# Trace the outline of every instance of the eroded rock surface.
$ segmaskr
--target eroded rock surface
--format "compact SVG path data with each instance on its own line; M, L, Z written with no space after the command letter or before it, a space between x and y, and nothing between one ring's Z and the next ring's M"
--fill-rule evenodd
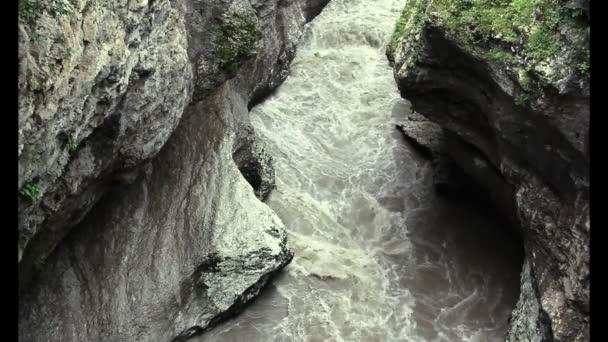
M54 7L44 10L35 7L21 16L19 40L19 185L21 192L19 202L20 288L24 285L57 244L102 196L111 178L123 172L129 172L138 164L156 154L176 127L189 100L193 76L187 53L186 26L181 5L167 1L147 2L107 1L49 2L50 6L65 6L65 12L56 12ZM39 2L24 1L21 6L33 6Z
M483 29L476 28L470 38L462 35L463 29L455 29L461 8L448 7L458 1L435 3L422 0L412 2L405 11L396 36L388 51L389 59L394 61L395 78L402 95L410 101L413 109L442 127L445 132L445 152L473 179L487 190L496 205L517 224L524 241L526 258L521 278L521 296L512 317L507 341L589 341L589 335L589 77L584 56L588 48L588 24L584 5L571 7L574 2L542 2L550 11L541 20L531 20L530 26L524 26L516 41L508 41L499 35L485 37ZM561 43L557 46L538 46L537 36L540 29L549 38ZM542 21L565 20L558 23L557 29ZM549 56L546 52L553 49L555 53Z
M447 150L445 133L439 125L429 120L425 117L417 113L408 114L403 123L397 125L397 129L402 132L406 140L427 159L431 160L433 168L433 182L436 190L447 194L462 191L467 182L452 159L446 151Z
M270 193L275 187L275 175L272 157L267 153L263 142L256 139L254 130L251 126L239 131L246 134L240 141L240 145L233 154L234 161L245 178L252 186L257 197L261 200L266 200Z
M57 2L66 7L28 10L20 25L20 213L20 270L19 336L23 341L172 341L203 331L237 310L257 293L271 276L292 259L283 224L274 213L255 197L254 190L240 172L233 155L246 144L260 151L248 123L248 105L284 80L305 22L317 14L327 1L224 1L93 1ZM262 166L265 185L255 191L262 199L272 187L273 176L269 158L255 152L249 160Z

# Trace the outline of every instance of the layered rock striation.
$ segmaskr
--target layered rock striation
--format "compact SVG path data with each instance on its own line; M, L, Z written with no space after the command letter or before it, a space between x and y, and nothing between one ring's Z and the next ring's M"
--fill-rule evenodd
M525 260L521 277L521 295L511 318L507 341L589 341L589 72L588 48L589 44L588 1L482 1L474 3L457 0L429 1L411 1L405 9L386 54L394 65L395 78L402 95L411 102L413 109L441 128L427 131L443 140L441 150L463 171L485 189L494 204L514 223L524 242ZM405 134L424 144L420 131L406 123L402 128Z
M282 221L261 201L275 185L271 159L256 140L248 118L248 107L285 80L305 23L317 15L328 0L208 0L69 1L51 0L44 2L26 0L20 3L19 138L19 336L22 341L178 341L209 328L235 312L260 291L266 281L293 258Z

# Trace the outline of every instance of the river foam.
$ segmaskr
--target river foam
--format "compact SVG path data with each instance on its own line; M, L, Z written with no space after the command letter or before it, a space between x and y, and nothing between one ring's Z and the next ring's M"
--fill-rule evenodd
M502 341L507 324L507 318L517 299L520 253L516 242L501 231L499 221L470 202L453 203L435 196L432 188L430 165L409 148L394 127L409 111L409 105L398 93L384 50L401 10L405 4L403 0L333 0L307 28L287 80L274 94L251 111L251 118L260 140L264 141L275 160L277 187L267 202L289 229L289 243L296 253L293 261L242 314L195 339L202 341Z

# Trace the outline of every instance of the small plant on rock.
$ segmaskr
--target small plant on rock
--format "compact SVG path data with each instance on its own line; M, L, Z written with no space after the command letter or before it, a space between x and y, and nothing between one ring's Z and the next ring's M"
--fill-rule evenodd
M71 135L68 140L68 151L71 153L75 152L77 150L78 144L78 135L79 134L75 133Z
M255 15L252 13L236 13L231 16L221 28L220 33L215 42L216 48L215 53L220 61L221 67L233 73L237 71L241 64L242 60L252 55L256 43L261 37L261 33L257 27Z
M528 103L529 99L529 95L526 93L520 93L515 99L515 101L516 105L521 106L523 106Z
M44 12L55 18L72 13L71 4L63 0L19 0L19 19L24 22L29 23L34 23Z
M496 48L491 50L484 53L484 57L496 62L502 63L506 63L513 62L515 58L514 54L508 51L502 50Z
M130 82L134 82L138 80L139 80L140 76L139 73L133 70L130 74L129 76L129 80Z
M66 57L70 57L74 55L75 54L75 50L71 48L66 48L64 51Z
M38 82L35 78L31 78L28 82L29 87L31 91L35 91L39 89L40 85Z
M41 194L40 188L39 188L38 184L33 183L29 183L24 185L20 191L20 195L28 199L33 201L37 199Z

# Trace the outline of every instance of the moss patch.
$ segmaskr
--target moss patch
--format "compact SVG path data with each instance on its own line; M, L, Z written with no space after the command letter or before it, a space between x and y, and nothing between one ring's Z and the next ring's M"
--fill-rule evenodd
M410 37L421 29L427 16L426 15L427 0L411 0L402 12L397 22L393 33L387 48L387 54L392 62L394 53L396 50L400 41L404 37Z
M523 89L528 90L529 90L531 85L530 82L531 82L530 77L528 73L528 70L523 69L519 69L518 72L518 77L519 83L522 87Z
M258 29L255 14L251 13L234 13L229 17L221 28L220 33L215 41L215 54L219 59L222 68L227 70L232 73L236 72L240 66L243 60L252 55L255 49L255 44L262 36L260 30Z
M408 56L419 52L416 46L420 31L426 24L442 28L448 36L471 54L480 58L505 65L510 70L526 70L517 75L522 89L531 96L533 89L540 89L537 82L542 79L554 82L575 72L583 78L589 78L589 19L584 11L566 8L560 0L410 0L396 25L395 31L387 49L390 60L400 41L408 45L405 50L408 55L405 60L406 66L416 61L416 56Z
M36 91L40 89L40 85L38 81L34 78L30 78L28 81L29 89L32 91Z
M19 4L18 8L19 14L19 19L24 22L31 24L35 22L41 15L45 13L55 18L60 16L69 14L73 12L72 6L68 1L60 0L19 0Z
M440 23L459 37L470 43L478 44L492 40L502 42L504 46L513 45L521 45L523 52L536 62L549 58L556 53L564 38L560 31L567 28L574 34L584 35L588 24L587 19L580 10L574 10L564 7L559 0L433 0L428 12Z
M78 146L78 133L73 133L68 139L68 143L67 145L69 153L73 153L77 150Z
M25 184L20 191L19 194L25 198L33 201L39 198L41 194L41 191L38 185L38 184L31 182L32 183Z

